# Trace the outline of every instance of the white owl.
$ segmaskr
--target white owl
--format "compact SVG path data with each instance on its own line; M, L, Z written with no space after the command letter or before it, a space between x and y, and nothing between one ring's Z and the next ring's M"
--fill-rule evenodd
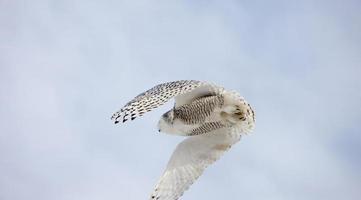
M202 173L206 167L214 162L227 150L240 139L241 135L250 132L253 128L255 124L255 114L250 105L235 91L228 91L221 87L209 83L192 80L183 80L160 84L137 96L112 116L112 120L116 123L134 119L155 108L165 103L175 96L175 102L174 107L163 115L159 121L158 126L159 131L175 135L190 136L180 143L175 150L169 161L165 171L158 182L150 197L153 200L177 200Z

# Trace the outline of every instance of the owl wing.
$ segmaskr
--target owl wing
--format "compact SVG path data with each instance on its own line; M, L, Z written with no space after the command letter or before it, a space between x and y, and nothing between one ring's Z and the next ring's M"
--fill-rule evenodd
M217 90L215 85L204 82L192 80L180 80L182 81L177 81L160 84L135 97L134 99L129 102L118 111L112 115L111 119L116 123L120 121L124 122L130 119L132 120L139 116L141 116L145 113L150 111L164 104L172 98L176 97L176 106L184 104L199 96L203 96L203 95L208 93L212 93Z
M205 168L220 158L221 155L240 139L241 133L237 127L226 127L201 135L189 137L180 143L175 150L169 161L166 169L157 184L150 198L152 200L177 200L203 172Z

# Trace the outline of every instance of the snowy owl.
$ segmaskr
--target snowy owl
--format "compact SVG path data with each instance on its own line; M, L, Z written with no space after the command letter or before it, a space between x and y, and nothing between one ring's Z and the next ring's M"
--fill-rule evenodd
M221 87L210 83L192 80L183 80L160 84L137 96L112 116L112 120L116 123L132 120L162 105L172 98L175 97L175 103L173 108L161 116L158 125L158 130L165 133L184 136L190 136L177 146L171 157L163 174L159 180L150 196L150 200L175 200L180 198L184 192L202 173L206 167L214 162L226 151L234 144L239 141L241 135L250 132L253 128L255 124L255 114L250 105L236 91L228 91Z

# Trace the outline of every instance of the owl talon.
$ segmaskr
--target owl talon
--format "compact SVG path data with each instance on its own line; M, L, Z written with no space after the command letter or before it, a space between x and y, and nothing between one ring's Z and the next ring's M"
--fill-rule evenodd
M246 108L243 107L243 105L239 105L235 107L233 112L230 113L231 115L234 119L235 120L230 120L235 122L233 123L237 123L237 121L246 121L248 114L247 116Z

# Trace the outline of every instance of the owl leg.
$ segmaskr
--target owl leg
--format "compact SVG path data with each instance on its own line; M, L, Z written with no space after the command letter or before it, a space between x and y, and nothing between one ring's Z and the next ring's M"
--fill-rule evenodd
M241 108L243 107L239 106L236 106L236 109L233 115L233 118L234 116L237 120L238 119L242 121L245 121L246 119L246 113L243 111L246 110Z

